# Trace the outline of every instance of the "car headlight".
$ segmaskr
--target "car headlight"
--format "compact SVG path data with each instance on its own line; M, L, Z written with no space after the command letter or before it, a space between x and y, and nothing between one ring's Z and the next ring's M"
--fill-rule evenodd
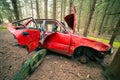
M109 48L108 51L108 53L110 56L113 52L113 48Z

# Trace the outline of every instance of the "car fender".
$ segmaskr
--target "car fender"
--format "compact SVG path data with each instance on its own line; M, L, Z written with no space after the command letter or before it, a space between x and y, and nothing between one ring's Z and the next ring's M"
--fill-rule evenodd
M102 52L107 52L109 48L110 48L112 47L108 44L103 43L95 40L89 39L85 37L81 37L74 35L71 36L72 41L71 39L71 45L69 50L69 54L72 54L76 48L83 46L85 47L89 47L95 50Z

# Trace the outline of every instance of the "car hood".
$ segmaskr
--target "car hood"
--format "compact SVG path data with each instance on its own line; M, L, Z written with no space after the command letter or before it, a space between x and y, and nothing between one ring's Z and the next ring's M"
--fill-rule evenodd
M73 34L75 32L76 24L76 8L74 6L73 10L74 12L73 13L68 15L64 17L64 19L68 25L73 31Z
M80 37L80 36L73 35L72 37L73 41L73 43L77 43L73 46L83 46L90 47L98 51L108 51L109 47L110 48L112 47L108 44L95 40L84 37Z

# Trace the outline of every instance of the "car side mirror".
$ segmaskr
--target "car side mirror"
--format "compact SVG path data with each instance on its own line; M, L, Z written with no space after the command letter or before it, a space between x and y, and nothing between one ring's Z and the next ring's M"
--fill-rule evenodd
M27 32L23 32L22 35L24 36L28 36L30 34Z

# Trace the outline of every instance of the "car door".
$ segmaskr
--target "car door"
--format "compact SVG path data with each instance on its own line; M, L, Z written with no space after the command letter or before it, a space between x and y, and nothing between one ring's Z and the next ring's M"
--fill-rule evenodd
M58 32L56 32L53 36L52 41L49 43L51 43L51 47L48 48L51 48L53 51L64 54L68 54L69 49L70 45L70 35L64 33Z
M45 48L46 48L55 52L65 54L67 55L69 50L70 44L70 35L66 32L65 28L61 27L63 26L62 23L60 23L54 22L54 25L47 28L50 29L51 28L50 32L51 30L51 33L45 38L44 43L45 44L43 44Z
M39 46L40 32L39 30L35 29L17 29L12 26L12 24L8 24L7 29L8 27L8 29L14 36L16 38L19 45L23 45L26 46L29 52L33 51L35 49Z

